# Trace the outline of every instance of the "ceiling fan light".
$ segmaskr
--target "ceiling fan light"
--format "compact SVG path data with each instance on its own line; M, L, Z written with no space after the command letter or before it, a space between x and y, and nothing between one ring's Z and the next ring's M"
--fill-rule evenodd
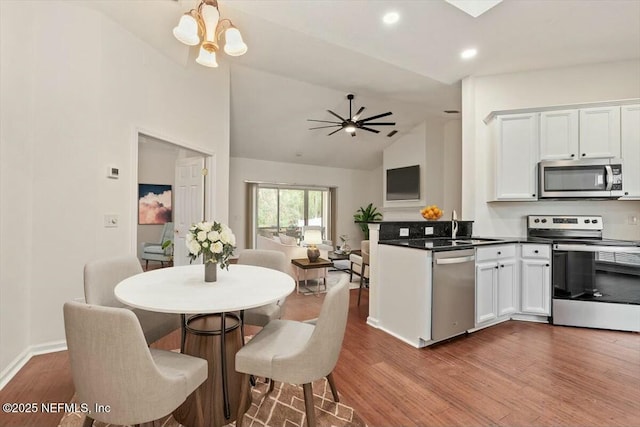
M348 124L348 125L344 127L345 132L350 133L354 133L356 130L356 126L352 124Z
M242 36L239 30L235 27L231 27L225 31L225 40L226 42L224 48L225 53L231 56L240 56L246 53L248 49L247 45L243 42Z
M200 48L199 55L196 59L197 63L204 66L214 68L218 67L218 64L216 60L216 55L215 51L209 51L201 46Z
M198 34L198 24L195 18L188 13L180 18L178 26L173 29L173 33L176 38L181 42L185 44L190 46L194 46L200 43L200 38Z

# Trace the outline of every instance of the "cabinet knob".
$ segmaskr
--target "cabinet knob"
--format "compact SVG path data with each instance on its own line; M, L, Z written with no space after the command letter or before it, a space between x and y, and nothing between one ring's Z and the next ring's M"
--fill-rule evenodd
M575 157L575 154L571 154L571 157Z
M504 265L500 265L501 268L504 268Z
M501 251L498 251L497 254L500 255L501 255Z
M538 254L540 252L538 250L534 250L534 253Z
M626 192L623 194L627 195L630 193Z
M535 195L537 194L532 194L533 197L537 196Z
M585 157L586 155L586 153L582 153L582 156Z
M547 263L547 264L544 265L547 267L551 266Z
M497 265L493 268L497 269L500 267Z

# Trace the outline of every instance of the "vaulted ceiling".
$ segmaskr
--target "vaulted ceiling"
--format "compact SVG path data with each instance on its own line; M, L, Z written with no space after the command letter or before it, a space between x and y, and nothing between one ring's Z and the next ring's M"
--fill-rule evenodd
M500 73L640 58L640 0L505 0L475 19L443 0L375 1L365 0L218 0L222 16L231 18L241 32L250 49L244 56L233 58L221 54L218 60L231 63L231 155L236 156L339 167L369 169L381 165L381 150L425 119L450 120L443 110L461 110L460 80L466 76ZM131 0L124 2L95 1L91 3L176 61L187 64L193 61L195 48L188 48L175 40L170 32L181 14L196 6L197 0ZM398 132L392 139L386 136L391 127L378 134L359 131L354 139L342 131L330 136L325 129L310 131L308 119L332 120L327 109L348 115L347 93L354 93L356 108L364 105L370 115L392 110ZM397 24L389 26L382 23L382 14L395 10L401 18ZM472 47L478 50L477 57L465 61L460 58L461 50Z

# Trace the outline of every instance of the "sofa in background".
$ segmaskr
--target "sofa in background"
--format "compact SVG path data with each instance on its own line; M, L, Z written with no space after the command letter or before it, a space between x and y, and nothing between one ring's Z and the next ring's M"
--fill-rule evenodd
M284 253L288 260L307 257L307 247L297 246L295 238L287 236L275 236L271 238L258 235L257 238L257 249L276 250ZM325 274L325 269L313 269L307 271L307 279L323 278ZM327 259L329 250L333 250L332 246L324 245L318 245L321 258ZM297 267L292 264L290 264L290 268L288 272L295 280Z

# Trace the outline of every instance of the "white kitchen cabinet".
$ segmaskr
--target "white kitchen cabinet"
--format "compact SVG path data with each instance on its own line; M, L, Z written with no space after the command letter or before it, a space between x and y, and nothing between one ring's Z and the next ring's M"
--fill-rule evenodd
M517 283L517 266L515 256L517 246L513 245L499 245L480 248L476 249L476 326L488 324L507 315L517 312L518 308Z
M499 201L518 200L530 201L537 200L537 165L539 157L538 147L539 139L539 113L527 113L525 114L501 115L496 119L496 147L495 190L494 199Z
M497 318L497 303L496 299L497 291L498 271L497 262L492 262L476 264L476 326L483 323L489 322Z
M620 123L620 106L610 106L608 107L597 107L580 109L579 124L580 133L579 134L579 158L619 158L621 154Z
M527 314L551 316L551 278L550 255L550 245L528 244L522 244L521 269L521 306L520 313Z
M640 104L621 106L621 155L623 162L623 186L624 194L623 199L627 198L632 199L640 199Z
M579 155L579 110L575 109L569 110L545 111L540 113L540 160L566 160L577 159Z

